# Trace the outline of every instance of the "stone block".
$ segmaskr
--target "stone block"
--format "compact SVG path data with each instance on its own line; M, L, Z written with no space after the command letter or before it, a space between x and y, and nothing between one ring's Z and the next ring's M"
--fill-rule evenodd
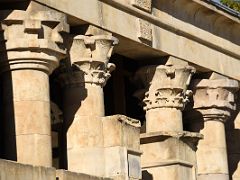
M35 165L47 166L51 166L52 164L52 157L51 140L51 136L47 135L35 134L31 134L29 135L22 135L16 136L17 154L17 158L18 162Z
M105 148L105 173L107 177L111 177L112 178L121 180L136 179L141 179L141 168L140 157L141 153L137 151L130 150L125 147L117 146L113 147L111 147Z
M5 160L0 160L0 179L3 180L56 180L56 172L54 168L39 167L37 166L26 165L18 163Z
M120 147L111 147L105 148L105 173L106 177L110 177L121 176L127 178L128 176L128 168L127 153L127 149L119 146Z
M168 167L163 166L148 168L147 170L143 169L143 179L146 180L156 180L160 179L173 180L196 180L196 173L194 168L190 167L186 168L184 165L180 165L176 164L177 165L166 166Z
M139 150L140 148L140 123L138 120L132 119L122 115L116 115L112 116L108 116L102 119L103 125L104 145L104 147L123 146L127 147L128 148Z
M202 138L202 135L198 133L184 132L157 132L155 133L147 133L141 135L141 149L143 152L142 159L141 157L143 179L146 180L154 179L183 180L196 180L196 153L195 155L197 141Z
M79 147L74 147L73 149L69 149L68 152L68 169L71 171L82 173L89 174L96 176L100 176L104 177L105 176L104 171L104 150L103 148L91 147L87 147L83 148Z
M154 133L150 133L142 134L141 137L141 151L143 151L144 152L142 156L142 165L144 166L150 163L150 164L155 163L178 160L187 162L193 165L196 161L195 153L196 149L196 142L202 137L201 135L197 133L183 132L158 132Z
M229 180L229 175L227 174L203 174L205 175L200 175L198 176L198 180Z
M130 180L131 178L134 179L141 179L142 176L141 171L140 155L138 154L133 154L135 153L131 154L129 151L128 155L128 159L129 175Z

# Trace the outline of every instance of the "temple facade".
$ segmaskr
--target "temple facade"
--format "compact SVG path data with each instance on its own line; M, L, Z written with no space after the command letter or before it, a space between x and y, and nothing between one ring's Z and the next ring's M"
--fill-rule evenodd
M0 0L0 159L0 180L176 180L240 180L240 103L239 99L240 79L240 15L214 5L211 0L67 0Z

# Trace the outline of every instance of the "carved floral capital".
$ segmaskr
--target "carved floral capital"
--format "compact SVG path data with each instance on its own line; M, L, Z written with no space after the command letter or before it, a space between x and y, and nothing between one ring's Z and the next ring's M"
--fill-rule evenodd
M72 45L70 49L70 58L73 69L75 74L78 74L79 78L78 83L93 83L102 86L104 86L111 75L110 73L115 69L115 65L108 62L112 54L114 46L118 43L117 39L109 35L87 36L79 35L74 37Z
M207 79L203 79L201 80L197 80L193 81L192 87L193 91L193 97L194 103L193 107L195 111L200 112L202 116L205 121L215 120L224 122L230 117L231 111L236 109L235 96L236 91L239 89L239 85L238 81L229 79L217 79L211 80Z
M148 66L143 68L138 71L136 75L142 84L142 89L136 95L141 99L143 99L144 107L145 110L148 110L156 108L176 108L182 110L184 109L185 105L188 101L188 97L191 95L191 91L186 89L189 84L191 77L195 70L192 66L170 65L160 65L158 66Z

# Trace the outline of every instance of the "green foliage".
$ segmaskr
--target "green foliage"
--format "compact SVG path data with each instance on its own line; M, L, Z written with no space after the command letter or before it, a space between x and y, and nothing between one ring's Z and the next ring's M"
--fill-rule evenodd
M240 1L232 0L221 0L221 3L227 6L236 11L240 12Z

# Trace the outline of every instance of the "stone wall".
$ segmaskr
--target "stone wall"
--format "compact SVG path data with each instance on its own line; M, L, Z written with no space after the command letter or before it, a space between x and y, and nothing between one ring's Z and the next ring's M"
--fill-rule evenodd
M56 180L56 170L53 168L44 167L28 165L18 163L10 161L4 160L0 160L0 179L3 180Z
M4 160L0 160L0 179L3 180L112 180L109 178L97 177L79 173L75 173L64 170L57 170L54 168L35 166L22 164L10 161Z

